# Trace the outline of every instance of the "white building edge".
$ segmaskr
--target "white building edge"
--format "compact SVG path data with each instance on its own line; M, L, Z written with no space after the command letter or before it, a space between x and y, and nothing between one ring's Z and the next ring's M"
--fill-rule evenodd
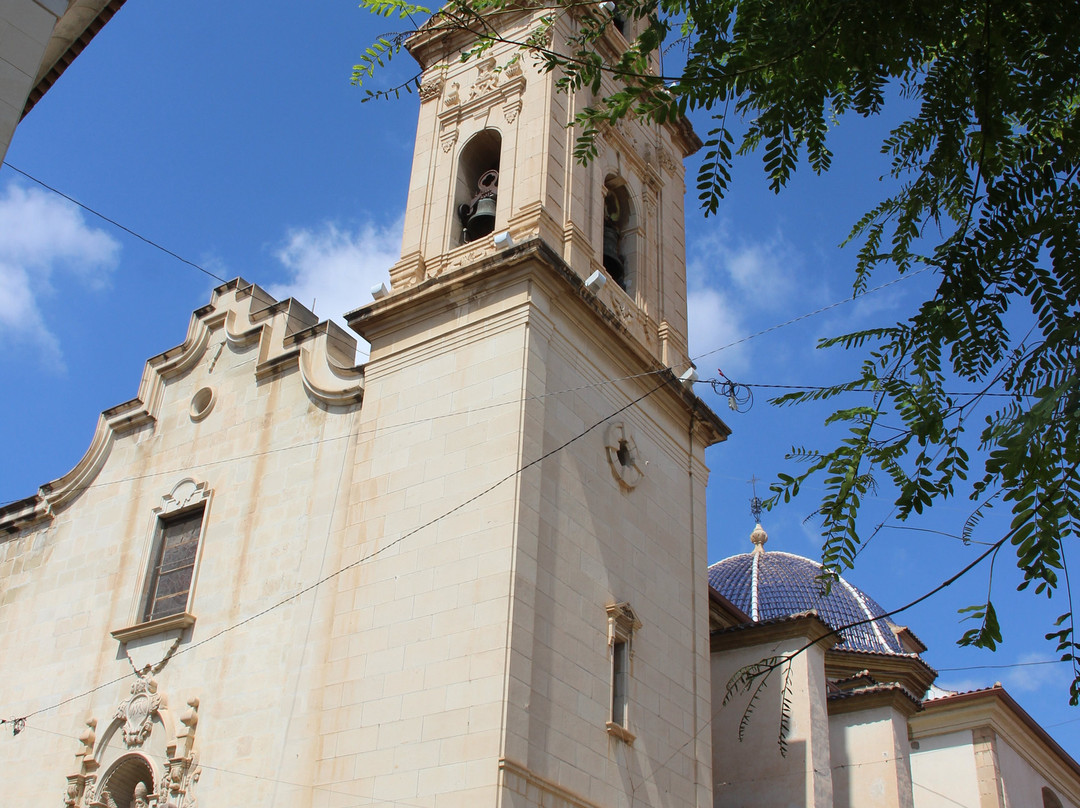
M148 361L135 399L103 412L86 456L70 473L0 511L0 713L13 731L0 748L4 803L79 806L575 806L995 806L1080 806L1080 769L1000 688L924 701L934 677L913 634L881 622L868 651L824 621L835 614L780 578L782 598L752 593L755 616L738 606L739 584L712 589L706 559L704 449L729 431L678 377L687 369L683 159L701 145L688 125L627 122L603 132L595 162L577 165L567 123L587 97L563 95L509 43L463 64L456 56L470 38L435 20L410 46L425 71L401 260L390 269L391 289L346 318L371 345L370 360L356 367L354 338L291 300L277 301L242 279L222 285L193 316L184 343ZM752 689L724 699L732 674L768 658L778 662L748 724L742 720ZM519 9L497 19L500 37L519 41L536 29L542 10ZM756 586L775 557L761 543L751 558ZM580 21L568 14L552 30L556 48ZM615 54L626 42L612 26L605 45Z

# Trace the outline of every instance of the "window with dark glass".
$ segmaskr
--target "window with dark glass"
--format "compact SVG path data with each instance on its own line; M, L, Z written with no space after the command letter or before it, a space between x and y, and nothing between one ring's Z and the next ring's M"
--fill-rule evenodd
M186 612L205 507L201 506L168 517L159 517L147 589L143 620L149 621Z
M626 640L616 639L612 647L612 689L611 722L622 727L627 727L627 720L629 693L629 645Z
M630 729L630 696L634 635L641 627L641 623L628 603L616 603L606 607L608 619L608 645L610 656L610 712L606 727L609 733L626 743L633 743L634 736Z

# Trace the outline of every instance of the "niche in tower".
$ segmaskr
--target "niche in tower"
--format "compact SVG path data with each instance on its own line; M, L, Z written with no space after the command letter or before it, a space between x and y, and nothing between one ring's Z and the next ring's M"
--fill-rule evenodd
M636 240L635 216L628 190L625 183L620 177L613 175L605 179L604 192L603 221L603 266L608 275L625 291L632 294L637 247Z
M473 136L463 147L459 155L455 193L455 206L460 226L456 244L463 244L490 234L494 230L497 205L499 172L501 148L501 135L494 129L485 129Z

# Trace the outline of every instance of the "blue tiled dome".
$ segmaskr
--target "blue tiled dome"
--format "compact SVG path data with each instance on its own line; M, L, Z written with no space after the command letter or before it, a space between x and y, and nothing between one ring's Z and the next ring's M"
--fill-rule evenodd
M835 647L842 649L897 654L905 653L889 621L882 616L886 611L864 593L841 578L834 582L828 595L823 594L820 564L807 558L784 552L765 552L763 547L765 535L759 526L755 533L756 551L731 557L718 562L709 567L709 584L756 621L784 617L813 609L830 627L839 628L871 619L841 631L842 641Z

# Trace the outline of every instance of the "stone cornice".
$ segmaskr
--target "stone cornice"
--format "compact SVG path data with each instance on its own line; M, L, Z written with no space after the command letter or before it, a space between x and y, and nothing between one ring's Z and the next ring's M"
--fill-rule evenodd
M830 648L838 639L832 628L812 611L786 617L745 624L710 632L710 649L712 653L797 638L805 639L808 644L817 643L824 649Z
M974 730L987 726L1008 743L1013 750L1050 780L1061 793L1080 794L1080 766L999 684L983 690L961 693L925 701L923 711L910 719L911 737L916 740L961 730Z
M876 682L897 682L912 693L921 695L927 692L937 676L937 672L915 654L889 654L833 648L826 656L825 665L826 676L831 680L842 679L866 670Z
M752 618L736 606L710 585L709 590L709 603L710 631L726 629L752 622Z
M517 282L534 266L545 267L547 272L533 272L532 278L550 287L554 298L567 303L571 300L609 328L620 339L619 344L628 349L633 362L635 374L653 373L666 391L677 399L683 408L693 415L695 439L709 445L725 440L731 429L668 368L664 367L629 330L622 319L595 294L586 289L582 278L542 239L535 237L502 251L482 253L471 262L392 293L388 296L347 313L345 318L352 329L373 343L387 331L416 330L418 326L449 307L457 306L462 295L471 299L479 289L486 295Z
M829 716L864 711L884 706L893 709L905 717L911 716L921 708L919 699L904 687L895 683L890 684L874 685L856 690L829 695L827 706Z
M44 53L35 81L22 112L23 118L44 95L95 36L124 4L125 0L75 0L59 18Z
M136 429L155 426L166 383L192 369L204 356L216 331L224 331L225 340L236 349L257 345L256 379L264 378L294 367L299 369L302 382L309 395L324 404L341 406L359 403L363 395L363 368L350 366L355 355L355 339L333 323L317 321L317 317L293 299L277 301L259 287L238 278L215 288L211 303L193 312L185 342L146 361L136 398L102 412L88 450L70 472L40 487L37 494L0 508L0 534L10 534L50 518L90 484L106 462L115 439Z

